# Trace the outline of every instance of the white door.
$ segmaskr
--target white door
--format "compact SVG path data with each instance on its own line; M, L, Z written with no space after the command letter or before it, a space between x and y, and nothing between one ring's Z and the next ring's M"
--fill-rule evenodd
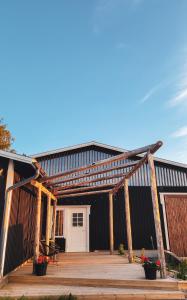
M66 251L69 252L84 252L89 251L89 207L67 207L67 220L66 218L67 224L66 245Z

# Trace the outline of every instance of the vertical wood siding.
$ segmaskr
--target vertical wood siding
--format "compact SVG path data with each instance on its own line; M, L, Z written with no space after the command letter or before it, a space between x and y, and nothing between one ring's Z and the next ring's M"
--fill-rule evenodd
M35 224L36 202L36 197L34 187L27 185L13 191L12 198L12 202L10 216L10 221L8 233L6 253L5 261L4 274L5 275L14 269L28 259L33 255L33 250L34 232ZM20 176L15 172L15 183L21 180Z
M187 257L187 196L179 195L169 195L165 196L165 201L166 213L168 229L170 246L171 251L172 251L180 257Z

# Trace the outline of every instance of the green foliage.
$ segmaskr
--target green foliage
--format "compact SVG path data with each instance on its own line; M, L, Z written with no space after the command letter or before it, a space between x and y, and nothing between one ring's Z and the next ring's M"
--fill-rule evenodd
M122 244L120 244L119 247L118 251L119 255L124 255L125 253L124 245Z
M70 294L66 296L67 295L63 295L58 298L58 300L76 300L77 298L78 297L74 296L70 293Z
M3 123L3 119L1 117L0 122L0 150L10 150L13 142L14 140L14 139L11 134L9 130L7 129L7 125Z
M178 267L178 272L177 277L178 279L187 280L187 260L185 260L181 262Z

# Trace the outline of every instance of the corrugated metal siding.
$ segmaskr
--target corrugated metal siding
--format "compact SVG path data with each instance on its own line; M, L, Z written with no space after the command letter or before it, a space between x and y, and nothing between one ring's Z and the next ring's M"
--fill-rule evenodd
M83 148L78 151L74 151L52 155L38 159L42 167L49 175L53 175L57 173L80 167L81 166L90 164L113 156L119 154L119 153L110 150L108 151L104 149L98 149L91 147L86 148L88 149ZM187 170L179 167L165 165L162 163L155 162L156 169L157 185L160 186L187 186ZM148 165L145 164L134 174L130 180L129 185L132 186L150 186L150 177ZM111 172L87 178L84 180L90 180L96 178L101 178L107 175L120 174L123 170L117 170ZM127 159L120 162L115 162L110 164L111 167L126 163L134 160ZM117 179L100 181L98 184L113 183L117 182L119 179L118 177ZM101 170L105 168L107 167L101 167ZM126 171L130 170L127 167ZM96 167L95 171L99 169Z

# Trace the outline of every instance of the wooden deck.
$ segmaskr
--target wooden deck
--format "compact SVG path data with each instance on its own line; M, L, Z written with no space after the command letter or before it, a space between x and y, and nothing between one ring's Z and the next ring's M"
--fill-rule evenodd
M17 270L11 273L8 279L9 283L0 290L0 297L10 296L15 297L23 295L32 296L43 296L52 295L54 296L71 293L76 294L81 299L95 299L100 297L102 299L120 299L185 299L183 293L181 292L177 281L170 279L159 279L155 281L149 281L144 279L144 273L141 264L129 264L126 258L118 255L110 255L107 253L71 253L66 254L59 254L57 258L58 262L49 264L46 276L39 277L32 274L32 263L28 263ZM152 298L154 294L156 298Z

